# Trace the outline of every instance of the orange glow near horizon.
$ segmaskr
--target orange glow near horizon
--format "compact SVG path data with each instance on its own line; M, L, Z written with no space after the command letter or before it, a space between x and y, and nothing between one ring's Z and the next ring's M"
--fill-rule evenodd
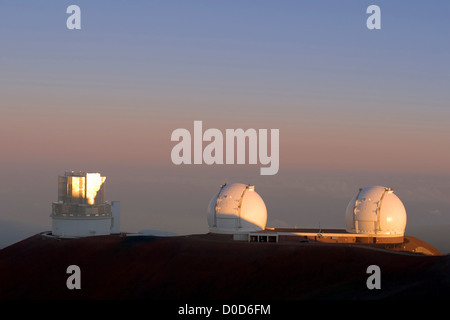
M108 105L112 108L107 112L100 108L87 112L76 108L70 102L63 108L55 108L55 102L38 95L34 101L10 94L5 99L11 105L0 118L0 144L2 148L2 164L32 163L41 164L62 164L77 167L98 167L98 163L105 165L119 165L160 166L169 168L173 166L170 156L174 143L170 141L170 135L176 128L185 128L193 132L193 120L203 120L204 130L215 127L220 130L241 128L280 129L280 170L314 169L321 170L366 170L430 172L437 173L449 171L450 153L442 138L450 133L444 117L421 116L408 114L404 117L394 117L388 121L378 118L366 118L355 112L346 116L334 113L330 115L309 108L308 112L292 111L288 113L255 113L250 120L246 117L236 118L234 113L220 110L216 113L203 112L199 115L183 114L177 101L152 103L136 98L136 106L124 112L120 104L126 102L103 97L88 97L81 105ZM67 128L68 121L82 123L83 129L74 131ZM27 103L33 103L34 109L27 108ZM197 110L205 110L205 105L199 105ZM209 106L213 106L217 103L211 100ZM220 101L221 105L225 105L227 101ZM154 104L157 111L152 110Z

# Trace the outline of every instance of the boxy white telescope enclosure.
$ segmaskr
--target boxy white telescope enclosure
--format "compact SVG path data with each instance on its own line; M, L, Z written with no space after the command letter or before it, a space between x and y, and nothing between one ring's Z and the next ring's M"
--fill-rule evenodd
M120 201L109 202L105 200L105 182L106 178L99 173L93 173L66 171L65 176L58 176L58 202L53 202L51 215L52 221L52 235L64 237L79 237L99 235L108 235L112 233L120 233Z

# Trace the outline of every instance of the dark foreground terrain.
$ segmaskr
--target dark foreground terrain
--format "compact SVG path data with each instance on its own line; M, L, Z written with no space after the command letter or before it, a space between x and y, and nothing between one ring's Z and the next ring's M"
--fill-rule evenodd
M383 299L391 300L409 299L450 300L450 255L433 256L376 249L355 245L310 243L252 243L231 241L212 234L170 237L112 235L72 239L58 239L39 234L0 250L0 299L20 300L25 299L157 299L185 300L258 299L266 300L321 299L360 300ZM69 290L65 284L70 275L66 272L69 265L78 265L81 271L81 289ZM381 289L368 289L366 283L369 275L366 268L371 265L378 265L381 271Z

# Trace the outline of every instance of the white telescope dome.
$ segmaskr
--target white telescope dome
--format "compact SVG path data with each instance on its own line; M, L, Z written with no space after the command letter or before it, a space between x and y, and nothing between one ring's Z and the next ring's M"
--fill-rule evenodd
M392 189L380 186L370 186L362 189L352 198L347 207L346 212L346 230L351 233L377 235L404 235L407 219L406 211L402 202L394 193Z
M265 229L267 218L267 210L264 201L254 189L254 185L247 185L239 183L225 184L221 186L219 191L214 195L209 204L207 218L210 232L217 233L225 233L229 234L246 233Z

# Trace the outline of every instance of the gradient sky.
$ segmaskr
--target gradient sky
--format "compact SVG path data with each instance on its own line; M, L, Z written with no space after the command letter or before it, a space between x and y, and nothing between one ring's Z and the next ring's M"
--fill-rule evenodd
M255 183L269 210L269 223L276 226L344 227L344 213L347 203L360 186L378 184L393 187L408 209L408 227L450 226L450 44L448 40L450 3L443 1L283 1L35 1L3 1L0 5L0 128L1 166L0 199L3 203L0 220L36 223L49 230L51 202L56 200L57 177L67 169L97 171L107 176L107 198L122 201L122 230L137 231L144 228L163 229L179 233L206 232L206 207L213 194L223 182ZM175 166L170 162L171 132L178 128L193 129L193 120L202 120L204 128L280 128L280 171L276 176L259 176L259 166ZM366 29L366 8L372 4L380 5L382 30ZM81 7L81 30L68 30L66 8L73 3Z

